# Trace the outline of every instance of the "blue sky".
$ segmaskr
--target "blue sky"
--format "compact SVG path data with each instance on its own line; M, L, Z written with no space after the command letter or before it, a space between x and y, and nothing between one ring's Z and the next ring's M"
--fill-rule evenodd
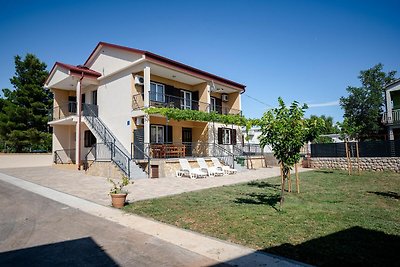
M252 1L73 1L16 1L2 1L0 12L0 30L1 34L0 51L0 88L12 88L8 80L14 73L14 56L34 53L51 68L56 60L75 65L83 63L99 41L103 41L147 50L247 85L246 93L242 97L242 107L247 117L258 117L269 107L276 105L279 95L288 103L294 100L311 105L306 114L326 114L334 117L335 121L341 121L343 113L338 104L339 97L347 95L346 86L359 86L358 76L360 70L365 70L380 62L384 64L386 71L393 70L400 71L400 1L394 1Z

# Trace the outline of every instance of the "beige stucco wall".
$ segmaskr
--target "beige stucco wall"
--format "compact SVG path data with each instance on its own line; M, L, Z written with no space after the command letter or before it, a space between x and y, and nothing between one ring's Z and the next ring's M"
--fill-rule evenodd
M104 76L114 72L127 66L133 62L141 58L143 55L125 51L120 49L116 49L111 47L103 46L100 52L88 67L92 68L91 69L101 73Z
M232 93L228 94L228 102L225 102L228 108L229 107L233 109L240 110L240 94L238 93Z
M132 138L132 130L131 126L132 114L132 97L131 93L132 73L127 72L112 77L108 79L103 80L97 91L98 105L99 116L119 141L120 141L127 151L130 151L130 146Z
M202 111L208 111L209 96L208 85L208 84L204 82L197 85L193 86L194 91L198 91L199 93L199 110Z
M240 100L241 102L241 96L239 92L228 93L228 101L226 102L222 101L222 108L225 109L225 108L228 110L229 114L235 114L239 113L236 111L241 110L241 105ZM218 99L222 99L222 94L220 93L215 92L211 92L210 95ZM229 110L232 109L234 110Z
M76 96L76 91L68 90L56 89L52 89L53 94L54 96L53 105L54 111L53 109L53 114L54 118L64 117L69 114L68 109L68 97L71 96Z

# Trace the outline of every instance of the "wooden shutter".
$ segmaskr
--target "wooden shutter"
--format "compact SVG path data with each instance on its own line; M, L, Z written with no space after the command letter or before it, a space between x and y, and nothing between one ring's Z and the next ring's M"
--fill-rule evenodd
M169 125L164 127L164 134L165 142L168 143L172 143L173 141L173 130L172 126Z
M222 100L220 98L216 98L216 109L217 113L222 114Z
M231 134L231 141L233 145L236 145L237 142L236 129L232 129Z
M223 142L223 128L218 128L218 133L217 131L218 135L218 144L222 144Z
M192 110L199 110L199 105L198 100L199 102L199 92L197 91L193 92L192 93Z

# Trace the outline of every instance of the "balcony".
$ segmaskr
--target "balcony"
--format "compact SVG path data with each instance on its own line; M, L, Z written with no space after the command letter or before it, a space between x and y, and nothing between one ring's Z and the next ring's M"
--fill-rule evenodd
M384 124L400 124L400 109L399 109L391 111L391 114L387 112L385 112L383 113L382 122Z
M241 110L234 109L230 107L226 106L220 106L216 105L212 106L208 103L195 100L186 99L182 97L175 96L163 94L158 95L154 94L150 94L150 107L167 107L181 109L186 109L197 110L205 112L215 112L219 114L224 114L241 115ZM132 96L132 110L139 110L144 108L144 94L137 94Z
M64 104L54 107L49 113L49 122L54 121L55 121L67 118L71 116L77 115L77 103L75 102L71 102L71 101ZM83 103L82 106L82 112L84 116L97 116L98 114L98 106L96 105Z

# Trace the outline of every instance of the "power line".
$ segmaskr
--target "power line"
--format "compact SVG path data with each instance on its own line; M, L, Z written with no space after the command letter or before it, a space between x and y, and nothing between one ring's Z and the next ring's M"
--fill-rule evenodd
M244 94L244 96L246 96L251 99L270 108L272 108L274 107L262 101L260 101L260 100L250 96L248 94Z

